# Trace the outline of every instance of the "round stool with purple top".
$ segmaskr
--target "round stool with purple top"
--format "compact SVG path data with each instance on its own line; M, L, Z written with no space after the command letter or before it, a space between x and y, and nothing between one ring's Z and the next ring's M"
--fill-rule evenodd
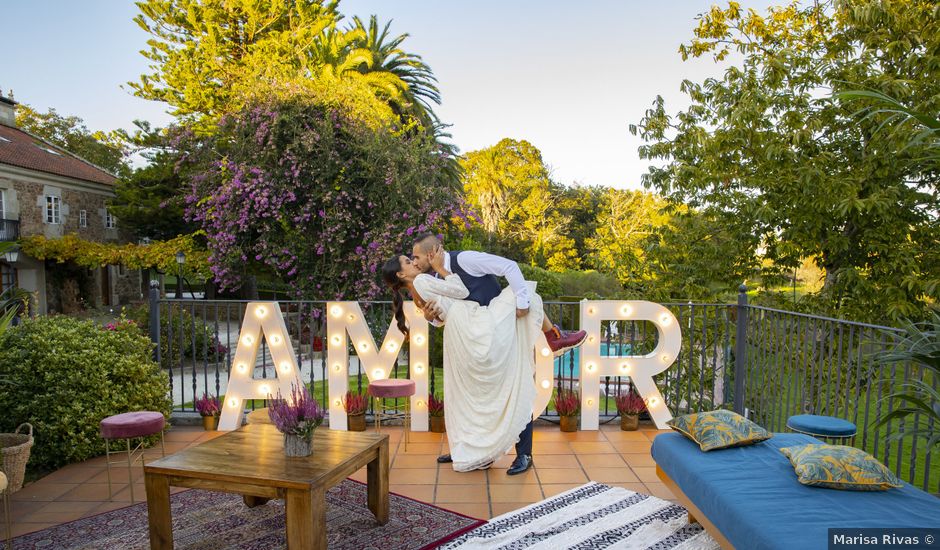
M143 438L160 433L162 455L165 456L165 447L163 435L166 422L162 413L149 411L138 411L109 416L100 422L100 435L105 440L106 446L109 500L113 497L111 479L110 440L126 439L127 449L127 460L130 492L132 504L134 501L134 494L132 473L133 463L138 460L132 456L140 450L139 459L143 465ZM131 447L131 441L137 438L141 439L132 451Z
M369 382L369 391L375 400L375 415L376 429L381 430L381 420L383 416L384 399L392 399L405 398L403 415L404 429L403 439L404 443L404 450L407 451L408 435L410 424L410 397L415 394L416 386L414 380L402 379L380 379ZM396 412L389 416L398 416L398 405L391 407Z

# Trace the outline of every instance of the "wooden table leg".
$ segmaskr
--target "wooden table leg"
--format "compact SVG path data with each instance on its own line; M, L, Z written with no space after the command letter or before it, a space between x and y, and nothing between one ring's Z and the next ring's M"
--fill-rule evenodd
M286 491L286 516L287 546L288 550L327 550L327 544L325 489L321 487L308 490L290 489Z
M262 505L266 504L271 499L266 497L262 497L250 495L243 495L243 501L245 505L249 508L253 508Z
M376 458L369 462L367 466L367 479L368 505L380 525L388 523L389 509L389 453L388 440L386 439L378 449Z
M169 486L168 480L165 476L148 473L145 476L145 488L147 500L150 543L151 550L172 550L173 546Z

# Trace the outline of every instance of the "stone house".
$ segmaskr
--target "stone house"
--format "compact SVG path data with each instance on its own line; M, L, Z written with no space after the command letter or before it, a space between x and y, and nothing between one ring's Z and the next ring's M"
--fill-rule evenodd
M52 239L73 233L85 240L101 242L125 242L116 218L108 211L107 203L114 195L115 177L106 171L39 138L17 128L15 120L16 102L0 95L0 218L0 241L15 241L21 237L39 235ZM140 272L113 265L91 270L73 264L37 260L20 252L15 259L9 254L0 257L0 281L4 290L14 285L34 293L36 301L32 306L37 313L73 313L87 307L118 306L143 298Z

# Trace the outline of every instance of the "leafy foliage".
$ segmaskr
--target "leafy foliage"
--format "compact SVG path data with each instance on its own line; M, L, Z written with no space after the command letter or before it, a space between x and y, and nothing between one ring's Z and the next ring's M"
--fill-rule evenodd
M130 170L127 162L128 148L122 133L118 132L89 131L82 119L76 116L64 116L50 108L47 113L41 113L26 104L18 104L16 111L16 121L18 128L37 136L115 175L125 174Z
M912 423L904 430L892 435L894 440L909 436L925 438L928 449L940 449L940 393L937 389L937 382L940 378L940 312L934 310L929 320L921 323L906 322L903 326L904 333L888 333L895 343L894 349L876 356L875 361L883 367L889 367L894 364L911 364L921 371L919 378L916 371L909 382L898 384L894 392L882 399L890 401L897 400L901 405L890 412L879 417L874 426L883 426L894 420L912 419Z
M138 330L103 330L90 322L62 316L45 316L27 320L3 334L0 349L0 376L14 381L13 389L0 392L0 407L5 412L0 419L0 429L7 432L22 422L32 423L37 433L29 464L35 469L49 469L104 453L104 443L99 434L99 422L107 416L137 410L159 411L168 417L170 406L168 377L151 359L152 343Z
M352 415L364 414L368 408L369 402L369 395L364 393L355 393L348 390L343 399L343 404L345 412Z
M179 304L172 304L160 310L160 348L161 366L168 368L172 366L178 366L183 358L194 360L221 360L229 350L219 341L215 332L204 320L194 317L192 313ZM149 306L144 305L127 310L128 317L148 335L150 330Z
M442 180L446 160L434 140L423 134L403 135L387 128L373 129L341 112L299 95L289 100L258 104L238 115L224 118L211 136L194 137L186 162L192 164L191 190L187 197L187 216L205 231L211 252L208 260L216 280L224 288L237 287L247 272L246 265L255 261L259 271L271 274L290 284L295 297L369 299L383 293L375 275L380 262L409 247L410 236L418 232L447 227L464 216L458 194Z
M759 266L762 277L775 276L798 265L803 258L814 257L827 274L823 292L831 307L844 315L861 318L921 316L926 302L936 299L940 265L934 253L940 230L936 221L938 172L915 168L907 159L922 156L923 144L903 149L897 135L879 131L879 116L859 120L850 109L823 92L862 88L903 95L915 111L936 112L940 71L940 20L935 2L921 1L890 3L868 0L856 2L818 2L805 6L797 2L770 8L768 15L742 10L736 2L713 8L701 17L693 40L679 49L684 58L712 54L719 63L733 51L743 59L739 65L729 65L723 77L682 84L692 106L672 117L659 97L634 131L650 142L639 150L644 158L667 161L660 167L651 167L644 183L676 203L683 203L717 221L738 247L728 247L730 265L745 266L761 251L767 262Z
M580 412L580 403L581 399L579 393L570 389L562 388L558 388L554 398L555 409L560 416L577 416Z

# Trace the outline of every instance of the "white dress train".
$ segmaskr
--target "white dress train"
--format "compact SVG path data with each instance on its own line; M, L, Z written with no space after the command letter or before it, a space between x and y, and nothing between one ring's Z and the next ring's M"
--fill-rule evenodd
M443 313L444 327L444 371L445 421L454 471L469 471L485 465L506 454L518 440L519 435L531 419L536 393L534 382L535 361L534 348L544 313L541 299L535 292L535 283L526 281L532 291L529 314L517 320L515 295L508 287L486 307L464 299L470 293L456 274L442 280L423 274L414 279L414 287L423 299L437 301Z

